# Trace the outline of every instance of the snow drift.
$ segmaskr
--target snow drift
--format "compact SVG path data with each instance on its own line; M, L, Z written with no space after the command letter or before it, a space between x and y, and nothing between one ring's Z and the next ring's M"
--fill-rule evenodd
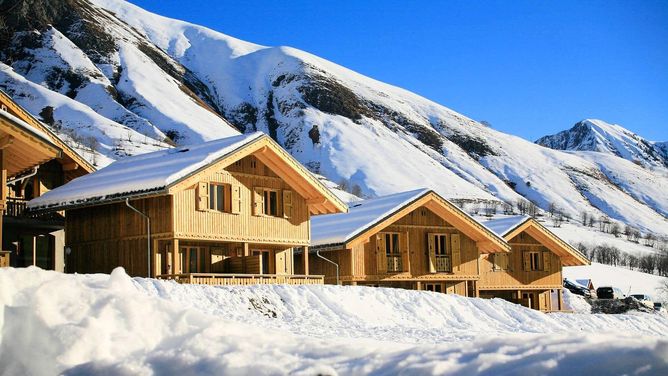
M281 286L219 287L178 285L174 283L128 277L121 268L108 275L68 275L31 268L15 269L0 269L0 374L77 375L100 373L111 375L144 374L392 374L565 374L665 374L668 370L667 317L657 314L608 315L567 314L543 314L499 300L471 299L434 293L378 288L319 286L297 287Z

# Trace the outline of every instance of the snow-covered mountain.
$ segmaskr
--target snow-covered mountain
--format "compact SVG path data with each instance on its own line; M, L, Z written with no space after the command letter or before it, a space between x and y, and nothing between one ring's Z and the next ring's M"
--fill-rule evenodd
M620 126L607 123L601 120L587 119L576 124L571 128L552 135L545 136L537 140L536 143L553 149L579 151L593 151L611 154L645 166L655 166L668 167L668 143L652 142Z
M668 197L657 188L668 184L667 169L647 170L617 157L603 163L577 154L545 148L521 138L499 132L418 95L372 79L308 53L289 47L267 47L243 41L203 27L157 15L120 0L36 0L29 3L16 0L0 0L0 11L7 15L0 37L0 87L58 131L96 152L101 166L109 160L178 143L195 143L239 132L266 131L312 171L338 183L342 181L366 195L381 195L427 186L450 198L513 202L527 198L544 209L553 206L575 218L584 210L595 216L606 215L644 230L668 235Z

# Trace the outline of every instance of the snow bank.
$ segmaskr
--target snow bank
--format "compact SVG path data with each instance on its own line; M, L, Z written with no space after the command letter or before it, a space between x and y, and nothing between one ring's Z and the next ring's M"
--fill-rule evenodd
M499 300L470 299L433 293L356 287L316 286L258 286L221 288L202 286L181 286L174 283L128 277L120 268L110 275L68 275L31 268L19 269L2 268L0 274L0 374L66 375L103 374L113 375L190 374L480 374L517 373L522 374L564 374L612 373L665 374L668 370L667 317L656 314L613 315L542 314Z
M591 312L591 305L587 302L583 296L577 295L572 293L567 289L563 289L563 298L564 304L567 309L571 310L576 313L587 314Z

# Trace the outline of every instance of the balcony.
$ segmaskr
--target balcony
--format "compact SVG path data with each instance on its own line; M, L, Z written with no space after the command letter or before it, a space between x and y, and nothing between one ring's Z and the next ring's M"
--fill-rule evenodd
M159 279L173 280L182 284L224 285L246 285L269 284L306 285L320 285L324 284L324 276L320 275L288 275L266 274L235 274L213 273L186 273L182 274L165 274L156 276Z
M388 256L386 257L387 267L387 272L401 272L403 271L403 267L402 258L401 256Z
M4 216L9 217L22 217L27 209L27 204L28 200L20 198L7 197L6 204L3 213Z
M446 255L436 255L436 271L439 272L452 272L452 268L451 261L450 257Z

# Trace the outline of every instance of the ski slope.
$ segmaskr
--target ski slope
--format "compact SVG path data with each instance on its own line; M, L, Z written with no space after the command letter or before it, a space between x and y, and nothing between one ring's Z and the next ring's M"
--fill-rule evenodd
M30 267L26 269L0 268L0 375L103 374L112 375L249 374L272 375L353 374L531 374L665 374L668 370L668 317L661 314L595 315L587 314L545 314L500 300L471 299L452 295L394 289L329 286L290 286L274 285L235 287L191 286L162 281L128 277L120 267L110 275L66 275Z

